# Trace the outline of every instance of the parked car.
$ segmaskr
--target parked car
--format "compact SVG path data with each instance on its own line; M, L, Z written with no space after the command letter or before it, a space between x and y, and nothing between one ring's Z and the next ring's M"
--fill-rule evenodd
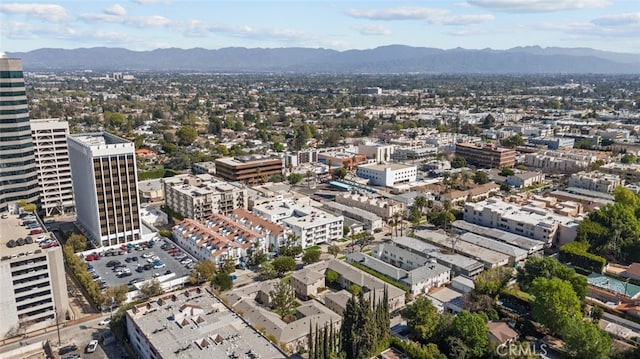
M34 228L36 229L32 229L29 233L31 235L35 235L43 233L43 230L40 228Z
M132 276L132 274L129 270L129 272L123 272L118 275L118 277L122 278L130 276Z
M114 267L121 264L121 262L117 260L112 260L108 262L107 262L106 266L109 267Z
M153 269L157 269L166 267L166 264L162 263L158 263L160 264L155 264L153 265Z
M86 348L86 352L88 353L92 353L96 351L98 345L98 341L96 340L91 340L87 346Z
M77 350L78 348L75 344L71 344L61 347L58 352L60 356Z

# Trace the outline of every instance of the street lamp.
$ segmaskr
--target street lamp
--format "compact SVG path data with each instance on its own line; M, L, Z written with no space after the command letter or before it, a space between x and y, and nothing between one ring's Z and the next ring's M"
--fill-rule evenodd
M112 320L112 309L115 302L115 298L113 295L111 298L110 313L110 320Z

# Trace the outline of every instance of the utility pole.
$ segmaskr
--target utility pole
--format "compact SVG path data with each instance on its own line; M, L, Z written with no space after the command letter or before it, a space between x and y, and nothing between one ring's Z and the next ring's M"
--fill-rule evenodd
M56 323L57 334L58 338L58 346L62 345L61 344L61 341L59 325L59 314L56 308L54 307Z
M110 312L110 320L112 320L112 312L113 314L112 310L115 300L115 299L112 295L111 299Z

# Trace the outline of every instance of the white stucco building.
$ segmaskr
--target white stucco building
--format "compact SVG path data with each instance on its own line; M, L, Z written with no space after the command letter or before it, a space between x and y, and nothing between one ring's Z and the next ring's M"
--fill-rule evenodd
M369 179L371 185L392 187L398 184L415 182L417 178L417 166L409 166L393 163L388 163L386 164L379 164L361 165L357 167L357 175L362 178Z

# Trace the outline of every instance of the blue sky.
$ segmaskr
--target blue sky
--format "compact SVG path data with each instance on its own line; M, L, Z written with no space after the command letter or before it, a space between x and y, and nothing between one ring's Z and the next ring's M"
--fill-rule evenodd
M640 53L640 0L501 0L365 1L271 1L164 0L138 0L104 1L99 0L33 1L1 0L0 5L0 51L12 52L33 50L39 48L120 47L136 50L148 50L167 47L188 48L261 47L265 48L296 47L329 48L338 50L374 48L378 46L397 44L448 49L458 47L473 49L489 48L504 49L520 46L588 47L610 51Z

